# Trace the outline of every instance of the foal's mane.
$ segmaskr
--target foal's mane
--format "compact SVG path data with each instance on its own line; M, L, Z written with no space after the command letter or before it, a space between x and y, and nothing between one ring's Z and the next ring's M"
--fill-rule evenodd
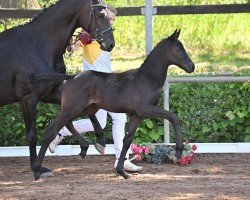
M169 38L170 37L162 39L160 42L159 41L155 47L146 58L142 64L141 63L141 67L145 65L148 61L148 60L152 60L150 59L152 58L154 53L157 51L159 51L159 47L163 45L167 46L166 45L167 42Z

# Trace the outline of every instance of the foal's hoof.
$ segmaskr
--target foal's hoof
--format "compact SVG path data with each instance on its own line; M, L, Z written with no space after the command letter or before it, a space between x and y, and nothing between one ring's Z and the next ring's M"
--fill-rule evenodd
M129 179L132 177L127 173L126 173L124 169L120 171L117 171L117 173L121 175L125 180Z
M105 153L105 147L104 147L101 145L97 143L94 144L94 145L97 151L102 155L106 154Z
M41 176L40 172L34 172L34 176L36 182L38 180L42 177Z
M78 154L83 160L86 156L86 153L88 152L82 152Z
M54 176L54 175L51 170L45 167L41 167L40 172L40 176L43 177L49 177Z
M173 160L174 164L177 164L179 159L175 156L173 156Z
M43 166L39 167L38 165L34 165L33 164L32 169L34 173L34 176L35 180L39 180L41 177L45 177L52 176L53 172L52 174L51 170L45 167L41 167Z
M41 167L39 171L40 171L41 174L46 173L52 172L51 171L51 170L45 167Z

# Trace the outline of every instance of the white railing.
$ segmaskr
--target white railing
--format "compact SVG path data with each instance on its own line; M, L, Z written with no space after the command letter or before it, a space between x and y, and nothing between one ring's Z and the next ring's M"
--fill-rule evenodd
M197 148L196 153L250 153L250 143L189 143L192 145L192 144L196 144ZM18 147L0 147L0 157L28 157L29 155L29 147L27 146L20 146ZM58 145L55 150L55 154L51 154L48 149L45 156L68 156L77 155L79 154L81 150L79 145ZM108 155L115 155L115 149L113 144L108 144L106 145L105 154ZM87 155L100 155L96 150L94 146L95 145L90 145L89 149L88 150ZM37 151L39 151L41 146L37 146ZM129 152L131 155L131 151L129 148Z

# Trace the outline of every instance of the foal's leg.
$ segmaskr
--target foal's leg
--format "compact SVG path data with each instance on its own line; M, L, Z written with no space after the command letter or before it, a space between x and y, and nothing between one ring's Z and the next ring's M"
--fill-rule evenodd
M87 150L89 146L85 139L78 133L74 127L71 127L72 123L70 121L70 123L65 126L69 129L69 130L76 138L78 142L79 143L81 148L81 152L79 154L83 159L86 155ZM42 99L43 102L46 103L61 104L61 89L59 88L54 91L54 92L47 96Z
M30 94L31 95L26 95L22 100L21 104L23 112L24 117L24 121L26 129L26 133L29 144L30 158L30 162L31 170L35 162L37 157L37 153L36 148L37 143L36 124L36 111L37 99L34 95ZM40 174L42 174L51 172L52 171L44 167L40 167Z
M180 122L176 115L169 111L167 111L163 109L156 106L149 105L147 106L141 107L137 112L141 117L146 118L163 118L169 120L172 125L173 125L175 137L176 147L177 148L175 157L176 156L178 159L182 155L183 145L183 144L180 132Z
M91 121L95 131L96 139L95 147L98 152L103 155L104 153L105 155L105 150L106 144L104 134L104 132L100 124L95 115L89 115L89 117Z
M74 135L80 145L81 148L81 152L79 154L83 159L86 155L87 151L89 147L89 144L87 142L76 130L73 125L72 122L69 122L66 126L70 132Z
M45 155L47 149L49 145L53 140L56 136L59 131L62 128L70 121L74 118L79 116L73 113L70 113L62 111L61 111L53 122L48 127L44 136L44 140L42 145L35 163L32 168L32 169L34 172L35 180L37 180L39 179L41 175L40 171L41 165Z
M119 173L125 179L131 178L130 177L125 171L124 168L124 163L126 155L127 152L130 147L131 144L134 137L134 134L142 118L140 116L136 115L132 115L131 114L130 119L127 125L127 131L123 140L123 146L116 169L117 173Z

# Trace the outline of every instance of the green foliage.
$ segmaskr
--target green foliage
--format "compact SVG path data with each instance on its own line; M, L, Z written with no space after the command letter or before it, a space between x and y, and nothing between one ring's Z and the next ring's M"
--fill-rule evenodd
M163 142L164 130L164 129L160 120L159 123L157 120L145 119L140 125L135 134L134 141L134 143L138 144L142 144L148 142L155 142L153 143Z
M227 112L226 115L229 119L230 120L228 124L226 125L234 127L239 131L243 132L245 134L244 141L246 142L250 142L250 103L249 99L250 87L250 82L247 82L240 86L236 84L231 84L231 89L239 88L242 93L242 94L246 95L246 98L248 98L248 102L247 100L244 105L235 105L234 109Z
M1 124L0 129L0 146L19 146L26 145L28 144L26 138L25 127L22 114L22 110L20 105L21 104L17 103L16 104L8 105L1 107L0 116L0 120ZM37 132L39 144L41 144L42 139L46 128L49 124L55 117L58 114L59 110L59 106L50 104L38 104L37 109L37 117L36 122Z
M14 105L9 105L1 107L0 118L1 125L0 128L0 146L14 146L26 144L26 140L24 132L24 127L20 106L17 104L12 104Z
M40 6L39 5L37 1L38 0L5 0L1 0L0 3L0 7L5 8L10 8L27 9L39 9Z
M23 146L28 144L26 137L26 132L21 108L19 103L15 103L17 104L8 105L1 107L0 114L0 123L1 121L0 130L0 146ZM48 104L43 104L39 103L37 107L36 123L38 140L38 144L42 143L45 131L48 126L56 116L59 112L60 108L58 105ZM111 121L109 117L105 130L105 138L107 143L112 143ZM85 133L86 139L90 144L93 144L95 140L95 135L92 133ZM77 144L74 137L68 137L60 144Z
M192 142L250 142L250 103L249 101L250 97L249 82L241 84L240 83L222 84L217 84L213 83L205 84L191 84L183 83L171 84L170 91L170 103L171 111L177 114L182 123L181 128L181 133L184 140L186 139ZM148 119L143 122L135 135L134 143L140 144L147 142L159 142L163 141L163 120L158 120ZM171 129L171 141L174 142L174 136L172 126ZM163 106L163 98L160 101L160 106ZM159 137L154 138L154 134L158 134ZM152 125L154 130L152 132Z
M248 91L249 83L239 84L240 83L222 84L204 84L171 84L171 95L170 100L171 110L175 113L177 113L182 122L181 130L183 137L191 141L198 142L243 142L248 133L247 133L250 116L248 111L249 107L250 92Z

